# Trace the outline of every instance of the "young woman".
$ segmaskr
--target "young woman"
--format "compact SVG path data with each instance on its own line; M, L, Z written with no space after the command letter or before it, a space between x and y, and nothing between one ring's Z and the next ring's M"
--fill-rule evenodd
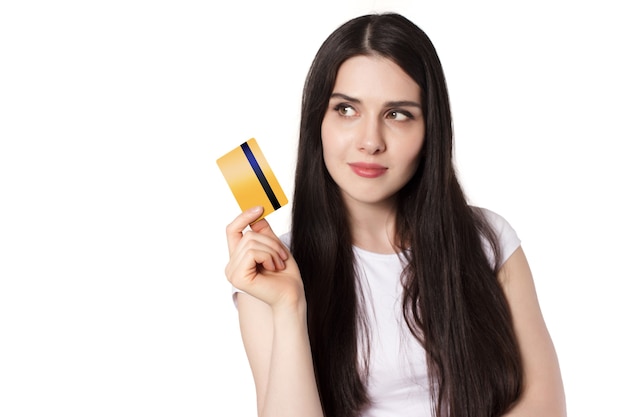
M444 74L436 52L427 35L403 16L393 14L359 16L338 28L321 46L310 69L303 94L302 115L290 232L278 239L265 219L248 226L260 216L262 208L250 209L237 217L226 229L230 258L225 274L234 287L243 341L255 383L259 416L337 417L448 416L453 417L512 416L565 416L564 394L557 358L536 297L532 276L516 233L502 217L488 210L469 206L456 177L452 159L452 123Z

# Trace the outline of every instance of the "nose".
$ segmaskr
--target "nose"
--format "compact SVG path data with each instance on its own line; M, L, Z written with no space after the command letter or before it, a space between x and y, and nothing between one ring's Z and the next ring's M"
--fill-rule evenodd
M371 118L363 119L362 128L359 136L358 147L360 151L365 152L372 155L380 153L385 151L385 143L382 124L376 117L369 117Z

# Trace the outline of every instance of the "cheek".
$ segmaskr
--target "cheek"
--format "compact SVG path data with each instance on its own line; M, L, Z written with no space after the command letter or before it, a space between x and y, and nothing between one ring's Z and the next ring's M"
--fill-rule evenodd
M326 163L327 155L330 145L332 142L329 137L329 133L327 128L326 127L326 123L323 122L321 128L321 137L322 149L324 160Z
M415 173L419 165L422 158L423 140L418 144L411 147L405 150L402 154L406 157L408 156L405 162L408 169L411 173L411 175Z
M322 123L321 130L321 137L324 160L328 163L328 159L333 157L340 153L341 143L340 139L335 128L333 127L332 122L327 121L326 117Z
M332 158L333 150L333 140L332 135L328 128L327 123L323 122L321 128L322 153L324 164L329 171L333 169L330 167Z

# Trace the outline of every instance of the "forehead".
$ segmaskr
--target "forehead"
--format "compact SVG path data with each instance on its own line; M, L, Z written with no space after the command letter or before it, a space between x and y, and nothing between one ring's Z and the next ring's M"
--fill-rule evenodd
M390 59L378 56L365 56L359 55L348 59L341 65L338 71L333 92L345 94L362 100L367 98L389 100L419 100L420 94L420 87L402 68Z

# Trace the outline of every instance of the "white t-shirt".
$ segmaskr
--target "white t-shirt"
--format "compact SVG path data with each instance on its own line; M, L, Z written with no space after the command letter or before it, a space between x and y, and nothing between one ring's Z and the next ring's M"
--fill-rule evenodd
M400 278L404 265L402 257L395 254L378 254L354 247L357 276L361 285L371 333L370 338L370 350L369 376L367 382L368 395L371 400L371 406L363 412L362 417L395 417L400 416L431 417L431 404L425 352L421 345L411 334L403 318L402 311L402 287ZM489 210L482 209L498 237L501 254L501 262L504 263L520 245L520 241L515 231L504 218ZM290 242L290 234L281 235L281 239L288 247ZM493 255L490 248L485 241L485 246L493 265Z

